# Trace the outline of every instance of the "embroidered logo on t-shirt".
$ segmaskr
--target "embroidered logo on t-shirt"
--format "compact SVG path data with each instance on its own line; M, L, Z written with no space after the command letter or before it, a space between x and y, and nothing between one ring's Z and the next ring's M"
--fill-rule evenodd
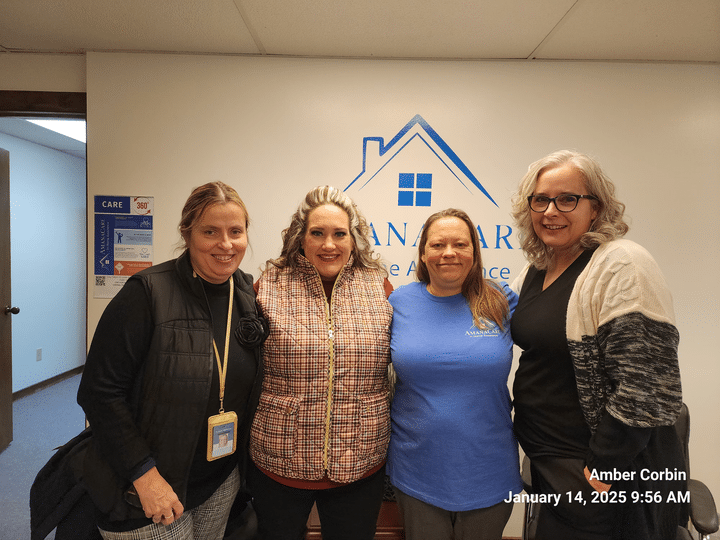
M501 334L500 329L495 325L491 323L487 324L492 324L492 328L483 329L479 329L473 325L470 329L466 331L465 335L471 337L499 337Z

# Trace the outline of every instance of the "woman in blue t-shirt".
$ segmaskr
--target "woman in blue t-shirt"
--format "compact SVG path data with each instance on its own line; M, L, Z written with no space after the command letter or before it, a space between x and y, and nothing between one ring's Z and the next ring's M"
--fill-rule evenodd
M399 288L388 298L394 309L391 339L392 361L397 377L391 414L392 431L387 468L403 518L407 540L430 538L438 540L455 538L499 540L512 511L512 496L523 489L519 469L518 446L513 434L510 399L507 382L512 360L512 343L509 332L509 322L518 298L505 283L500 285L484 278L477 230L467 214L460 210L448 209L429 216L419 242L418 281Z

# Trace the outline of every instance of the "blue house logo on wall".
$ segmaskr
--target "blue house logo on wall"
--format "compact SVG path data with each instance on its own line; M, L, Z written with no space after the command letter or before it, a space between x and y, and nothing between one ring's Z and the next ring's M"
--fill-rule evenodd
M431 206L432 173L399 173L399 180L398 206Z
M398 207L431 207L433 203L433 189L438 187L434 177L441 176L454 178L468 191L472 191L471 187L477 189L497 208L497 203L457 155L427 122L419 115L415 115L386 146L382 137L364 137L363 142L363 170L344 190L362 190L378 177L383 177L387 183L389 175L394 185L388 196L396 197ZM431 155L436 159L427 159Z

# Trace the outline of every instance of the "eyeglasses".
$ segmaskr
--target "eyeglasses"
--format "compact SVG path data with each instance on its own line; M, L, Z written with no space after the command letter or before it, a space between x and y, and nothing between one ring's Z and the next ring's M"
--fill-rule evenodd
M581 199L599 200L598 198L592 195L563 194L555 197L539 196L528 196L527 199L531 210L538 213L545 212L549 206L551 202L554 203L557 210L565 213L574 211Z

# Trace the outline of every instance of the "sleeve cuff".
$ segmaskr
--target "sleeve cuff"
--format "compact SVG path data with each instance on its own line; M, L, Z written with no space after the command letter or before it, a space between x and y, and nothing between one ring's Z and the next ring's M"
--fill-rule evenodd
M606 471L625 471L633 459L647 446L653 428L642 428L629 426L616 419L606 412L590 441L590 450L586 459L586 464L589 470Z
M156 466L156 463L152 457L149 457L134 471L130 479L131 483L140 478L149 471Z

